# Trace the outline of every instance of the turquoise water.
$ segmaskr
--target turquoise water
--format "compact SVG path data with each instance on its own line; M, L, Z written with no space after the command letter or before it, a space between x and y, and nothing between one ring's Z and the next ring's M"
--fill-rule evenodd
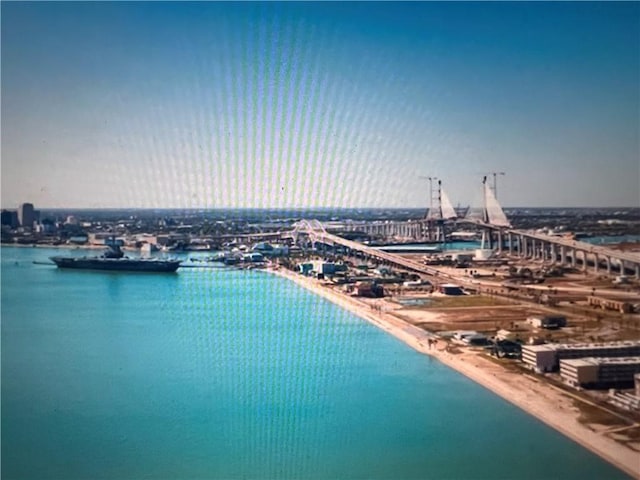
M621 472L496 396L434 360L421 355L362 320L283 279L265 273L218 269L186 269L167 275L61 271L51 267L31 264L55 252L43 249L2 248L2 475L8 478L220 478L311 479L366 478L378 479L517 478L626 478Z
M615 244L625 242L640 242L640 235L618 235L616 236L605 236L587 237L579 240L589 243L598 244Z

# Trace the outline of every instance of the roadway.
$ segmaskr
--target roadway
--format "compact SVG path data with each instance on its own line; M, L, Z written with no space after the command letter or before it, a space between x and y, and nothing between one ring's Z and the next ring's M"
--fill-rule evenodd
M510 234L518 236L524 236L528 238L546 242L603 256L607 256L611 258L628 262L635 264L640 264L640 254L624 252L606 247L569 239L521 230L496 226L478 220L470 219L461 219L460 221L473 224L477 226L501 231L505 234Z

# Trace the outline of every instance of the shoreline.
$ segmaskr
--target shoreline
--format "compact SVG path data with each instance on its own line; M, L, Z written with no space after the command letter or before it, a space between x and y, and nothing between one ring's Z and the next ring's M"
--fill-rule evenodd
M567 392L561 391L549 384L544 384L531 376L510 372L480 355L472 354L454 354L441 349L442 341L437 342L435 348L429 348L427 341L435 336L399 318L386 309L376 311L371 305L322 285L316 280L281 268L264 270L287 279L362 318L395 337L420 353L431 356L450 368L463 375L534 417L600 457L632 477L640 480L640 453L605 436L577 420L581 412L573 405L573 400Z
M5 247L28 248L46 248L57 249L80 250L104 250L107 246L95 245L78 245L62 244L58 245L48 244L30 244L8 243L0 243L0 248Z

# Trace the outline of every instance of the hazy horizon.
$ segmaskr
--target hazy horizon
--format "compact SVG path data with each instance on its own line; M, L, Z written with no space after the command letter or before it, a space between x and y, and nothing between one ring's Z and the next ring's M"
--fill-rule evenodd
M80 206L56 207L40 206L34 204L35 210L46 211L223 211L227 210L254 211L260 211L264 210L273 211L339 211L344 210L351 211L355 210L360 211L423 211L427 210L428 206L409 207L388 207L384 206L374 207L348 207L334 206L312 207L200 207L196 206L184 207L87 207ZM577 207L563 206L521 206L517 207L509 206L503 206L503 209L508 212L514 210L640 210L639 206L581 206ZM2 210L16 210L18 206L14 207L7 207L1 206ZM470 205L460 205L461 208L474 207Z
M453 204L481 205L481 177L490 172L507 172L498 178L498 197L506 208L570 208L599 204L594 208L630 208L640 206L640 3L159 3L2 3L2 209L30 201L38 208L204 208L426 208L429 203L428 183L421 176L439 176Z

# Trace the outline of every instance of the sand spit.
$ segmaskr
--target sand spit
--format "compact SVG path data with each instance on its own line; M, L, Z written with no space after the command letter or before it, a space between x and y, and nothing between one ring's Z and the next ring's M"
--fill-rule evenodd
M274 269L269 271L292 281L361 317L394 336L421 353L433 356L446 365L464 375L532 415L634 477L640 479L640 453L604 435L602 429L579 422L580 410L574 406L574 399L567 392L561 391L549 384L540 381L533 376L509 371L479 354L470 352L460 353L451 353L445 350L445 343L441 340L436 348L429 348L428 340L434 338L431 334L414 326L395 316L378 303L368 303L338 292L314 279L302 276L284 269ZM435 320L438 314L432 313Z

